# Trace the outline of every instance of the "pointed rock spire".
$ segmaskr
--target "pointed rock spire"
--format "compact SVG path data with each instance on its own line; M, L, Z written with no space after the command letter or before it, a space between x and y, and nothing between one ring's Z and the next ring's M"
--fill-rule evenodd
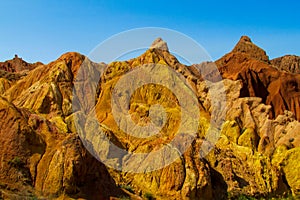
M260 60L265 62L269 62L269 58L264 50L259 47L253 43L252 43L251 39L247 36L242 36L237 44L232 51L232 53L238 53L236 52L244 53L248 54L251 57L255 59Z
M252 43L251 39L247 36L241 36L240 41L244 42L248 42Z
M150 49L158 49L166 51L169 51L167 43L161 38L160 37L156 39L155 39L152 44L151 43Z

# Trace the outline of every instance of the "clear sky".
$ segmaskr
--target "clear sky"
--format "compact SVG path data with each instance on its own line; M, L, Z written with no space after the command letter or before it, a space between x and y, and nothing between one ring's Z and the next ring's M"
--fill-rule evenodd
M16 53L25 60L30 62L39 61L46 63L56 59L62 54L69 51L76 51L86 55L102 41L115 34L132 28L151 27L162 27L176 30L190 36L202 45L209 53L213 59L217 59L231 50L242 34L252 37L252 41L267 51L270 58L278 57L287 54L293 54L300 55L300 4L298 0L272 1L255 0L251 1L199 1L184 1L174 0L170 1L158 0L145 1L141 0L99 0L73 1L62 0L58 1L30 0L0 0L1 11L0 16L0 61L11 59Z

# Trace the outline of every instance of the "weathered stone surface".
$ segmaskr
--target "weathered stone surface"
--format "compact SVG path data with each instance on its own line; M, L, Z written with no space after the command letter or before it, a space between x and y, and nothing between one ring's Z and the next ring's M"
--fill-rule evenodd
M272 106L270 114L271 118L275 118L279 115L283 114L285 110L292 111L295 115L296 119L300 120L299 97L299 91L298 87L300 78L299 74L293 74L282 72L273 67L268 61L264 52L258 47L246 38L242 38L236 46L233 51L227 54L216 62L222 77L234 80L241 80L243 84L240 96L243 97L258 97L262 98L262 102Z
M8 80L4 78L0 78L0 95L4 94L5 91L10 88L11 84L12 83Z
M85 149L76 133L76 129L72 125L72 100L73 76L76 72L84 58L81 54L70 53L64 55L57 61L45 66L38 67L30 71L24 78L12 83L5 79L1 79L3 91L3 96L7 99L0 97L1 118L0 125L1 144L0 149L1 160L0 165L0 183L6 187L0 188L5 199L17 198L21 199L38 196L41 198L56 198L62 195L62 199L69 197L77 198L81 197L89 199L107 199L111 196L127 196L121 189L117 187L104 165L97 160ZM65 119L68 114L71 117Z
M299 147L290 150L286 152L281 163L280 162L281 165L286 178L287 182L291 188L292 191L295 196L300 197L300 179L298 171L294 169L299 169L299 160L300 153L299 148ZM277 156L281 156L283 155L279 155Z
M232 53L238 53L236 52L243 53L244 53L248 55L252 58L258 60L265 61L263 62L268 62L269 60L269 58L264 50L252 43L251 39L247 36L242 36L237 44L232 51Z
M66 53L54 62L25 69L15 66L6 67L0 74L0 197L5 199L46 198L69 199L73 198L94 199L114 199L129 197L133 199L151 198L162 199L218 199L237 198L241 195L257 197L281 197L291 192L295 196L299 195L299 177L298 172L300 137L298 87L299 75L280 72L272 67L265 52L250 41L249 37L242 37L234 50L216 62L222 75L225 79L221 81L216 72L205 67L216 65L212 62L186 67L169 53L166 43L158 39L150 49L137 58L122 62L114 62L107 65L94 63L78 53ZM183 133L177 133L180 126L182 113L186 111L184 105L188 104L187 98L180 102L173 89L157 84L148 84L137 88L130 96L126 96L126 92L117 94L122 101L117 102L117 114L121 114L123 103L129 100L128 113L135 126L145 126L152 121L159 134L151 136L147 130L133 135L133 131L126 121L117 119L112 112L111 105L112 92L119 81L125 76L144 65L148 67L159 65L164 67L156 76L167 77L164 81L170 84L176 84L176 77L166 69L170 68L179 76L183 83L196 98L200 114L198 118L199 124L192 140ZM165 148L158 155L150 154L137 160L129 155L113 159L117 148L136 153L156 151ZM137 173L133 172L146 166L154 168L162 164L166 166L157 170ZM93 156L98 149L101 154L96 158L108 160L115 169L105 166ZM206 137L211 130L216 132L216 144L212 144ZM122 172L117 170L120 163L130 167L132 171ZM88 141L82 142L79 137L91 138L95 142L93 147ZM194 120L186 120L187 127L192 126ZM133 87L133 82L128 81L125 87ZM210 125L220 125L219 129L212 129ZM169 158L177 158L172 162L166 164ZM78 86L79 90L74 90L74 85ZM176 146L169 145L172 140ZM135 83L140 80L136 77ZM188 148L184 149L186 143Z
M162 38L157 38L152 44L150 47L150 49L158 49L166 51L169 51L167 44Z
M273 66L278 69L286 72L299 74L300 72L300 58L299 56L291 55L287 55L277 58L273 59L270 61Z
M286 111L284 115L280 115L275 119L269 119L269 114L271 107L262 103L261 98L253 97L239 97L240 89L243 84L239 81L224 80L223 83L226 93L226 104L228 109L224 109L226 113L226 122L223 124L219 141L216 145L216 149L209 154L207 158L213 172L218 172L225 183L219 190L224 191L222 188L227 187L227 191L234 196L241 193L252 196L260 196L281 194L289 192L290 184L283 181L287 175L287 171L282 170L280 162L286 158L285 153L279 153L283 147L287 150L292 149L299 146L299 136L300 124L294 117L293 113ZM198 90L201 98L200 99L206 110L210 110L209 96L206 84L203 82L198 85ZM219 88L220 83L211 83L210 88ZM290 168L288 173L292 173L294 170ZM296 192L297 186L292 186ZM222 99L217 100L222 102ZM270 158L272 156L272 163ZM225 112L220 110L219 112Z

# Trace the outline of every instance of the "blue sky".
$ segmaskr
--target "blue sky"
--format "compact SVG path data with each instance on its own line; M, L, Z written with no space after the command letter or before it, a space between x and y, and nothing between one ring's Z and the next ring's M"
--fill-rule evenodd
M299 1L260 1L256 0L250 1L181 1L175 0L171 1L155 0L149 1L133 0L129 1L103 0L70 1L62 0L58 1L28 0L13 0L9 1L1 0L0 25L0 61L12 58L16 54L29 62L40 61L47 63L58 58L62 54L69 51L76 51L86 55L101 42L113 35L129 29L145 27L160 27L172 29L183 33L194 39L206 49L213 59L217 59L231 50L242 34L251 37L254 42L267 51L268 55L272 58L287 54L293 54L300 55L300 30L299 15L300 5Z

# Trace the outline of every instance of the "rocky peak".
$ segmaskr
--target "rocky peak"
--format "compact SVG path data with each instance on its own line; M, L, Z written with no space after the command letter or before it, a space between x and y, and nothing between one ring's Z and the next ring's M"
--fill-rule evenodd
M152 44L151 43L150 49L158 49L166 51L169 51L167 43L161 38L160 37L156 39L155 39Z
M167 44L160 38L155 40L149 50L140 56L127 61L120 61L109 63L102 74L102 66L92 62L79 53L71 52L64 54L56 61L31 69L29 65L16 65L21 59L17 56L11 60L0 64L0 199L70 199L140 199L144 197L150 199L230 199L267 197L284 198L286 194L300 195L300 176L299 172L300 144L300 104L300 74L292 74L280 71L272 67L274 61L269 61L265 52L254 44L249 37L243 35L233 51L214 63L204 63L200 65L187 66L180 63L168 50ZM125 119L116 120L111 105L113 90L122 78L144 64L149 64L146 72L150 73L152 64L164 65L176 70L175 74L162 70L164 80L176 85L177 76L193 91L198 101L194 105L199 107L199 126L192 142L180 128L182 122L187 122L189 127L192 121L181 120L182 111L187 113L189 120L192 116L184 108L188 101L181 102L170 89L160 84L146 84L136 90L129 96L127 87L116 90L119 98L114 99L117 107L116 111L130 114L134 126L127 126ZM100 150L93 147L104 148L100 159L119 164L131 164L133 171L128 173L108 168L91 155ZM127 134L139 127L146 125L153 120L154 125L161 129L157 135L140 138ZM118 155L116 146L133 154L148 153L148 156L137 161L133 156ZM155 162L155 166L167 164L165 156L173 157L179 155L179 159L160 169L150 171L156 168L147 165ZM225 116L220 131L210 128L217 118ZM88 70L93 69L95 73L85 73L81 76L76 76L84 61ZM163 106L167 117L160 117L161 113L150 108L155 104ZM198 69L210 68L215 63L218 67L219 71L224 79L220 82L216 70L208 71ZM107 139L103 140L101 135L93 134L98 121ZM297 57L287 57L277 61L281 63L298 62ZM223 102L226 100L224 109L214 109L214 102ZM10 76L22 74L16 70L27 70L21 78L16 81ZM158 159L149 153L165 148ZM133 173L135 169L139 170L144 166L148 167L144 173ZM124 83L131 88L137 80ZM209 141L219 137L214 146ZM201 156L207 153L210 147L214 149L205 157ZM187 150L183 153L182 146L189 145ZM144 78L144 74L139 74L136 79ZM203 81L202 74L210 79ZM98 143L91 145L90 138ZM91 153L84 147L91 147ZM97 94L89 92L96 89ZM83 135L86 140L79 140ZM272 119L267 117L271 113ZM168 153L169 146L172 152Z
M269 61L269 58L264 50L259 47L253 43L252 43L251 39L247 36L242 36L239 41L236 45L232 51L232 53L243 53L247 54L252 58L262 61L267 62Z
M38 66L44 64L40 62L33 63L29 63L25 62L22 58L18 57L18 55L15 55L13 59L4 62L0 62L0 70L3 70L9 72L20 72L26 70L31 70Z
M240 41L241 43L241 41L244 42L248 42L252 43L251 39L247 36L241 36Z

